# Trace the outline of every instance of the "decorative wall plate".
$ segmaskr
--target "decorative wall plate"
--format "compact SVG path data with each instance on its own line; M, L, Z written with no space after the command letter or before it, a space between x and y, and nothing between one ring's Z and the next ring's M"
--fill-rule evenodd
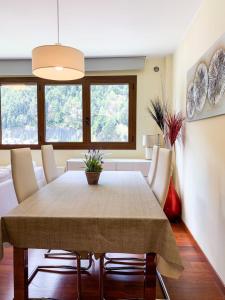
M194 96L195 103L195 107L198 112L200 112L202 111L206 100L208 88L208 72L207 67L205 63L200 63L197 68L196 71L194 81L195 98Z
M188 87L187 92L187 93L186 110L188 119L189 119L193 118L195 111L195 87L194 82L191 82Z
M208 76L209 76L208 97L210 104L214 105L218 103L220 101L224 94L225 90L225 50L221 48L214 53L214 54L210 62Z

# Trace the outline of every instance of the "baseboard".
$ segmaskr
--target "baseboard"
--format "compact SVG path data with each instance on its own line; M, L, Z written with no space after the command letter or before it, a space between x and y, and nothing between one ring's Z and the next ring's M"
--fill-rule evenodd
M181 222L183 225L185 230L191 237L195 246L201 253L204 257L208 263L211 269L215 279L217 283L221 289L225 296L225 285L219 275L214 268L203 251L195 239L187 226L181 218Z

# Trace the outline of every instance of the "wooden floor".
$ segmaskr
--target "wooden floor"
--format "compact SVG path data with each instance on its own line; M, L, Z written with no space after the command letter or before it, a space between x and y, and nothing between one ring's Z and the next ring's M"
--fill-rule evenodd
M215 275L206 260L204 256L195 244L190 235L185 230L182 223L173 225L174 232L185 269L179 280L166 279L165 281L171 300L225 300L225 294L215 277ZM29 294L31 298L39 298L43 297L64 300L72 300L76 299L76 275L68 275L44 273L39 273L35 278L30 286ZM105 282L105 294L107 299L121 299L128 298L137 299L142 297L143 291L143 276L124 276L107 275ZM6 248L4 258L0 263L0 300L13 300L12 248ZM97 262L95 264L88 275L83 275L84 300L97 300L97 289L98 285ZM55 263L51 260L43 260L43 251L32 250L29 254L29 261L31 269L37 264ZM163 298L158 286L157 291L157 298Z

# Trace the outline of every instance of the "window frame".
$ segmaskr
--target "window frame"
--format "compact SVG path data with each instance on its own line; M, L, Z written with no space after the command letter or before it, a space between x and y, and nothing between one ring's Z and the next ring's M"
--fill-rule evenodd
M41 145L46 144L52 144L55 149L97 149L120 150L131 150L136 149L136 108L137 86L137 75L127 75L125 76L87 76L79 80L71 81L58 81L46 80L34 77L0 77L0 88L2 84L24 84L29 83L37 85L37 104L38 144L2 144L1 108L1 97L0 100L0 149L7 149L29 147L32 149L40 149ZM128 128L128 142L91 142L91 109L90 88L91 84L100 85L105 85L127 84L129 85ZM83 142L49 142L45 141L45 136L46 130L45 126L46 122L45 109L45 85L69 85L73 84L82 85L82 106L83 128Z

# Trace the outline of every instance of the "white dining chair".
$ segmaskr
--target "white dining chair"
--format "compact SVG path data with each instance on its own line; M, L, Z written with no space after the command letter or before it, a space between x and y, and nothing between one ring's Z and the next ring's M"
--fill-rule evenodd
M21 203L34 193L38 191L38 186L34 170L32 159L31 150L28 148L22 148L18 149L11 149L11 162L12 176L14 187L16 194L19 205ZM61 265L41 265L36 268L33 272L28 280L29 285L33 279L38 272L53 272L54 268L57 272L61 269L63 269L62 272L72 274L79 272L75 266ZM92 263L92 253L88 253L88 257L89 263L87 267L80 267L80 270L87 270L91 267ZM78 260L80 265L80 258L76 252L72 252L73 256L73 260Z
M55 160L54 152L53 147L52 145L42 145L41 148L42 160L44 172L47 184L48 183L49 183L56 179L59 175L59 174Z
M153 153L152 160L154 159L153 167L152 171L150 168L150 183L149 178L147 179L150 186L151 186L152 190L161 206L163 209L165 202L166 198L169 187L171 173L172 157L172 151L164 148L160 148L156 146ZM134 275L143 275L146 258L126 257L108 257L107 254L103 257L106 261L105 263L103 260L103 267L106 271L116 274L124 274L121 272L125 271L125 275L129 274ZM157 270L157 277L159 281L160 286L163 292L165 300L169 300L170 298L166 287L161 275ZM134 272L129 273L129 270L133 270ZM112 267L108 266L112 264ZM124 264L126 266L120 266Z
M42 145L41 148L42 162L45 176L47 184L51 182L56 179L59 175L59 174L56 163L54 154L54 150L52 145ZM70 253L65 252L61 253L52 253L52 251L50 248L45 255L45 258L63 258L66 254L66 258L70 258L67 255L72 255L72 260L73 258L73 253L69 252Z
M44 172L45 174L46 182L49 183L51 182L60 176L63 172L62 168L57 168L57 167L54 154L54 150L52 145L42 145L41 148L42 160ZM76 258L75 252L63 250L63 252L56 252L51 249L48 249L47 253L44 254L45 258L53 259L72 259L72 260ZM80 269L84 270L88 270L91 267L92 263L92 253L87 253L87 257L89 261L88 267L83 267Z
M157 147L159 146L154 146L153 149L152 161L150 169L147 180L151 188L162 208L164 207L165 202L169 186L170 179L171 173L172 155L172 151L168 149L162 148ZM110 257L106 254L104 257L105 263L103 260L103 267L105 271L114 274L122 274L125 270L124 274L139 275L143 275L146 262L146 258L128 257ZM161 275L157 270L157 277L161 288L164 295L164 300L169 300L170 298L166 287ZM134 270L130 274L129 271Z
M157 165L158 160L159 146L155 145L153 146L152 155L152 159L151 164L147 178L147 181L150 187L152 186L153 181L155 177Z
M29 148L21 148L19 149L12 149L11 152L11 166L13 182L18 202L19 203L20 203L33 194L38 190L38 186L34 171L32 159L31 152Z
M161 206L163 208L165 203L169 187L170 180L172 167L172 150L164 148L160 148L159 150L156 171L154 179L151 186L152 190Z
M54 150L52 145L42 145L41 148L42 163L45 175L46 182L49 183L56 179L59 175L55 160ZM51 249L48 249L47 253L45 253L45 258L64 258L65 255L73 255L74 254L69 251L69 253L66 252L60 253L57 252L53 254Z

